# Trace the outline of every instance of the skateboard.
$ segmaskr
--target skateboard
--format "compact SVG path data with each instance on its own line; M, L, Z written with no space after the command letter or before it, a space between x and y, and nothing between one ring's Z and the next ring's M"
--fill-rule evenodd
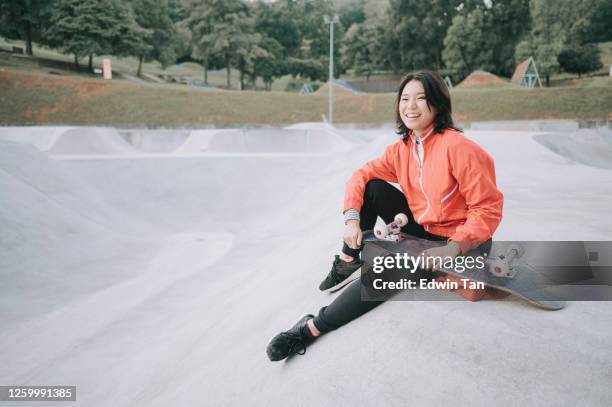
M491 287L513 295L527 301L533 305L546 310L561 310L565 305L564 301L559 301L553 287L559 285L559 280L555 274L554 268L547 268L540 270L531 266L523 258L528 247L515 242L496 242L491 249L491 253L469 253L465 256L482 256L480 264L461 267L460 271L455 268L441 268L440 271L471 282L483 283L485 287ZM412 258L416 258L428 249L445 245L445 241L432 241L407 235L400 231L398 225L402 214L398 214L393 222L385 228L377 225L373 231L364 232L363 239L364 244L363 257L366 263L364 269L369 271L372 267L372 259L376 256L393 256L406 254Z
M402 227L408 224L408 219L406 215L402 213L398 213L395 217L393 222L386 225L382 218L378 217L375 225L373 231L376 237L377 238L382 240L397 241L400 234L401 227Z

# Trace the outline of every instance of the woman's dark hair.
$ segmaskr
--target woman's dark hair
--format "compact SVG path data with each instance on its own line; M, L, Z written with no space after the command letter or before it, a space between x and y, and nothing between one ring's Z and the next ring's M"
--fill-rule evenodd
M460 131L454 124L451 113L452 113L450 94L447 86L443 79L438 73L427 70L421 70L412 72L403 77L400 83L395 106L396 116L396 133L402 136L402 140L406 143L412 129L407 128L402 120L399 110L399 105L404 87L411 81L416 80L422 83L429 109L434 108L436 112L434 119L434 133L440 133L446 129L451 128Z

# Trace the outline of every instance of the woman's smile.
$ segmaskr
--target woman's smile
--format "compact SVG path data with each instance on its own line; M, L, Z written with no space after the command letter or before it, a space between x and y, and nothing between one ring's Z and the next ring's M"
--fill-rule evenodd
M426 98L424 89L420 81L414 80L406 84L402 92L399 104L399 111L405 126L418 134L424 131L433 121L435 117L435 113L434 109L430 107Z

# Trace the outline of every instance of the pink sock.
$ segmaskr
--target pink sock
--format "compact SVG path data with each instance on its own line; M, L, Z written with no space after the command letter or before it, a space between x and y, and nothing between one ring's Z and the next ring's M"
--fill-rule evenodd
M311 319L307 321L307 324L311 334L315 337L317 337L321 335L321 333L316 327L314 324L313 319Z

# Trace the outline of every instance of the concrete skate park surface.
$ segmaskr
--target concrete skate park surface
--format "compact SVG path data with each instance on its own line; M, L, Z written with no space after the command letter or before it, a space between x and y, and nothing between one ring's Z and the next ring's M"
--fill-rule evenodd
M382 129L336 128L314 122L283 129L161 130L68 127L0 128L0 322L0 385L77 385L77 406L257 406L466 405L609 406L612 399L611 303L605 302L571 302L562 311L546 312L519 301L390 301L310 346L305 356L270 364L264 351L269 339L307 313L314 313L333 299L317 289L340 245L343 223L340 213L345 183L354 169L380 154L395 138L392 127ZM465 132L495 158L499 186L505 195L504 219L495 237L500 240L609 240L612 235L612 170L612 143L609 129L581 129L565 122L474 124ZM440 299L455 299L454 294L439 292Z

